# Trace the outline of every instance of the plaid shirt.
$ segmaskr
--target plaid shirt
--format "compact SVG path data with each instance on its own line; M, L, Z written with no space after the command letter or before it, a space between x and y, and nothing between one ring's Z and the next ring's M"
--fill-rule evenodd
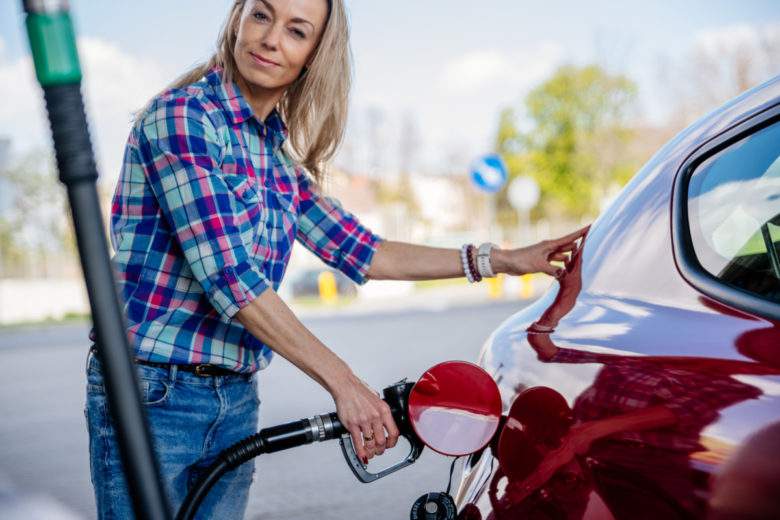
M187 364L210 363L239 372L252 372L267 366L273 354L269 347L248 332L233 316L268 288L279 289L295 238L330 266L338 269L361 285L380 238L362 225L333 198L321 196L306 173L294 164L282 146L288 132L276 109L262 122L257 119L235 83L222 83L220 69L214 68L201 81L162 93L133 127L126 146L122 171L113 197L111 241L116 253L113 259L136 358L157 362Z

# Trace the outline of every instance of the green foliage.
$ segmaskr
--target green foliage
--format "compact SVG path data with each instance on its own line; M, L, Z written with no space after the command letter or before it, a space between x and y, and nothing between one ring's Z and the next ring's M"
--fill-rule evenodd
M496 152L501 155L506 165L509 179L513 179L527 170L526 155L520 152L519 144L521 136L515 124L515 113L513 109L507 108L501 111L495 145ZM516 227L518 223L516 213L509 202L507 196L508 181L496 195L496 216L499 224L503 229Z
M0 276L46 275L46 266L46 260L56 258L59 254L75 254L75 239L66 203L65 191L57 179L53 159L50 154L31 152L7 169L0 171L0 178L13 195L10 206L0 218Z
M526 114L533 127L525 134L517 129L513 112L508 109L502 112L497 133L496 148L506 161L511 178L521 175L531 176L539 183L542 193L540 203L532 214L533 218L561 216L579 218L596 214L602 197L616 184L621 185L628 180L637 167L625 147L634 136L628 125L636 99L636 86L632 81L622 75L611 75L598 66L591 65L586 67L565 66L558 69L553 76L529 93L525 101ZM504 193L499 199L499 211L509 206Z
M12 267L24 264L25 254L24 249L18 244L17 235L14 231L14 227L8 218L0 217L0 276L10 271Z
M397 204L403 206L407 214L415 218L420 218L421 212L418 202L415 197L409 176L406 174L402 174L396 183L377 180L372 181L372 186L376 199L380 205L392 205Z

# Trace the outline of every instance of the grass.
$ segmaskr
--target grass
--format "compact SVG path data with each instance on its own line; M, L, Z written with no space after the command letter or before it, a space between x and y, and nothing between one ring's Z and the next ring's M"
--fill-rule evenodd
M20 328L27 328L40 326L55 325L79 323L89 321L92 316L88 313L81 313L67 312L61 319L49 318L38 320L34 320L14 322L4 324L0 324L0 331L5 331Z

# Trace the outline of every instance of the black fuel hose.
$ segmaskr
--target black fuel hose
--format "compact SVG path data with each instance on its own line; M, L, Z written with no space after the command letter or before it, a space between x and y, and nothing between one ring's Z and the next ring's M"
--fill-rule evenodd
M189 520L193 519L200 505L212 487L224 474L237 468L242 464L260 455L284 450L312 443L336 439L348 432L334 412L263 429L223 450L188 493L176 516L176 520ZM383 389L383 399L388 405L401 434L411 441L412 450L406 461L394 467L398 469L414 462L422 450L422 445L414 435L407 411L410 392L414 385L404 379ZM394 468L389 468L382 473L389 474ZM352 458L356 459L353 449ZM377 478L382 475L372 475ZM353 472L357 470L352 466Z
M200 505L212 487L228 472L237 468L242 464L262 454L277 452L315 442L320 442L337 438L347 432L334 412L263 429L223 450L206 470L203 475L188 493L176 516L176 520L188 520L193 519Z

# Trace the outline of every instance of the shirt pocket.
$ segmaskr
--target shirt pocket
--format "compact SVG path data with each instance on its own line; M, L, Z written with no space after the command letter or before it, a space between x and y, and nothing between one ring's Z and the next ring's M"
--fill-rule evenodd
M268 209L271 213L268 218L267 227L270 229L283 230L286 234L292 230L296 223L296 212L292 194L277 191L272 188L268 188L266 197Z
M256 188L254 179L245 174L223 174L223 178L228 187L234 194L236 198L241 201L247 206L259 205L260 199L260 194Z
M272 173L266 177L265 186L267 194L268 208L273 210L276 214L269 224L276 229L282 229L287 233L294 230L296 224L298 193L297 178L296 180L294 169L281 162L278 158L274 158L274 168Z
M253 251L257 248L258 242L261 238L268 216L268 209L263 199L263 195L256 185L256 181L251 177L245 174L224 174L223 179L236 198L235 211L232 217L238 228L243 243Z

